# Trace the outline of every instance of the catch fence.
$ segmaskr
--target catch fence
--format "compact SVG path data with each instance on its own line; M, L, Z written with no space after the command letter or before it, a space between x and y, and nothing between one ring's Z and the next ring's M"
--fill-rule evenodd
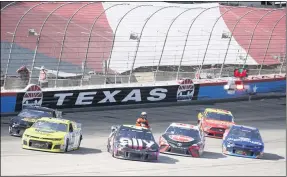
M184 77L195 78L219 78L232 76L234 68L246 65L251 75L273 74L286 72L286 11L282 9L269 9L235 6L223 6L215 3L196 5L167 5L126 3L76 2L13 2L1 8L1 85L6 89L24 88L28 83L38 84L40 67L44 66L48 74L48 87L59 87L124 83L170 81ZM20 76L16 71L22 66L28 67L29 73L28 77Z

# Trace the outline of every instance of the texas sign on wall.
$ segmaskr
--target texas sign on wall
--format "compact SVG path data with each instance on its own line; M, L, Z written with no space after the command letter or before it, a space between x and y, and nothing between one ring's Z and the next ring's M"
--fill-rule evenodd
M177 97L178 85L172 85L168 86L163 86L141 87L136 87L130 88L126 87L120 88L91 89L79 90L50 91L43 91L43 97L42 106L47 107L60 109L63 108L74 108L87 107L104 106L115 105L136 104L143 103L166 102L177 102ZM22 106L21 104L24 93L19 93L17 96L17 101L16 110L21 110Z

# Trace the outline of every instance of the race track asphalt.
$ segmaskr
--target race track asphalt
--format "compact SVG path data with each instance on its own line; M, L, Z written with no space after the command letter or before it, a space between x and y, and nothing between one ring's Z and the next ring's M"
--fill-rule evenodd
M238 175L286 176L286 98L264 100L221 103L209 105L195 105L139 109L119 110L113 110L73 113L67 113L65 117L82 123L84 140L82 142L80 150L71 152L65 154L49 153L37 151L32 151L21 149L21 143L20 138L14 137L10 137L7 132L7 124L1 124L1 175L67 175L71 176L78 175L90 176L101 175L133 176L152 175L177 175L193 176L206 175L210 176L215 175L227 176ZM141 111L146 111L156 140L171 122L179 122L196 124L197 116L196 110L203 107L213 107L227 109L233 112L237 124L241 124L259 127L265 144L265 153L263 159L250 159L238 157L226 156L221 154L221 139L206 138L205 152L202 158L195 158L171 155L166 155L160 154L159 162L144 162L115 159L106 151L107 138L110 132L111 125L118 124L134 124L137 117Z

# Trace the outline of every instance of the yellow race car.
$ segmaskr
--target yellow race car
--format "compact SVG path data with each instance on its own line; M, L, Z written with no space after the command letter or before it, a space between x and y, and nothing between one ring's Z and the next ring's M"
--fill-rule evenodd
M66 152L74 150L79 149L82 139L82 133L81 124L70 120L56 118L48 117L44 117L37 120L30 128L26 129L22 137L22 148L27 149L52 152Z

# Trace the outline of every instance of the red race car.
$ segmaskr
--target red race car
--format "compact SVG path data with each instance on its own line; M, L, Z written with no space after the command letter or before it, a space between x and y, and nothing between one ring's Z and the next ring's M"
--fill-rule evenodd
M198 115L198 125L204 132L206 136L216 138L222 138L225 131L225 130L230 128L230 126L235 124L234 121L234 117L230 111L219 109L211 108L208 108L201 110Z

